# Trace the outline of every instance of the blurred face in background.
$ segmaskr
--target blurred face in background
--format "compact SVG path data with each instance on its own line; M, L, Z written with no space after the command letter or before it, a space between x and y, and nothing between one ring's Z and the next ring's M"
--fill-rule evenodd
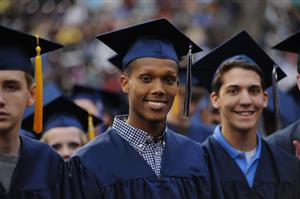
M86 143L86 138L84 139L85 134L79 128L75 127L55 127L57 128L52 128L46 131L44 136L41 140L47 143L56 151L66 160L70 158L70 156L74 154L78 149Z

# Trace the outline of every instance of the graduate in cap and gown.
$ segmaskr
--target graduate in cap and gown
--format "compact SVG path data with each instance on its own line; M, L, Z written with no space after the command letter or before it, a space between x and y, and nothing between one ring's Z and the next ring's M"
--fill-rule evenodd
M173 101L178 89L178 71L179 57L186 55L189 51L194 53L202 50L166 19L157 19L151 21L99 35L98 39L103 42L123 57L122 64L124 72L119 79L123 91L128 94L129 108L129 114L115 116L113 125L104 133L100 135L77 152L69 161L69 181L72 198L120 198L124 199L128 198L210 198L210 182L208 170L204 160L201 146L186 137L177 134L168 129L166 123L166 117L172 106Z
M64 96L60 96L44 106L43 115L44 113L43 124L44 128L43 129L42 136L40 140L47 143L59 154L63 157L64 160L68 160L80 147L87 143L88 139L88 136L94 137L95 131L94 126L98 125L102 120L90 114L87 111L78 106L68 98ZM32 123L34 115L32 113L22 121L22 125L23 129L33 132L33 127Z
M42 125L42 111L42 79L41 54L46 53L63 47L58 44L2 26L0 26L0 94L0 173L0 198L25 199L40 199L51 198L59 199L62 195L63 186L64 162L60 156L48 145L19 134L23 115L25 108L31 106L35 103L35 114L34 126L37 131L41 133ZM34 70L30 59L35 56L35 82L34 79Z
M268 98L265 88L270 86L276 83L276 75L280 81L286 75L258 45L250 36L246 31L242 31L213 50L194 64L193 74L197 76L199 80L207 83L207 87L211 86L211 94L210 98L213 106L220 110L221 124L216 127L213 135L202 144L207 154L208 166L213 174L217 175L224 198L252 199L259 198L269 199L280 198L300 198L299 191L300 169L299 162L296 158L272 145L264 141L257 129L257 125L263 108L267 106Z
M268 142L277 146L291 154L296 155L300 160L300 119L297 120L285 128L278 131L268 137L267 140ZM296 32L298 33L293 34L283 41L275 45L273 48L281 51L285 51L298 54L297 70L296 79L298 88L300 91L300 55L299 57L300 49L300 32Z

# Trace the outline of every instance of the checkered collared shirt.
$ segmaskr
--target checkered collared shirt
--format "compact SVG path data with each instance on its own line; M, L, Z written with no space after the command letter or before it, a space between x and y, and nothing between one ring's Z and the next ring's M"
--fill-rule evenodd
M161 162L163 151L165 144L164 138L165 133L161 136L159 138L155 138L148 133L140 129L134 127L130 125L125 122L128 116L126 115L119 115L121 116L116 116L113 123L112 128L136 150L146 161L150 166L155 173L157 177L160 177Z

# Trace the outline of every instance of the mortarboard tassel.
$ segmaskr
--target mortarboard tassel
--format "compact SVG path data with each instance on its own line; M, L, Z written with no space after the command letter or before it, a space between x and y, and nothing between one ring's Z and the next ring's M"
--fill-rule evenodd
M187 71L186 82L185 95L184 106L183 117L186 118L188 117L189 113L191 99L192 79L191 69L193 60L192 53L192 45L189 46L188 59Z
M276 120L275 119L276 125L276 129L274 130L278 130L282 128L282 124L280 116L279 105L278 91L277 84L277 72L276 70L278 66L274 65L272 72L272 87L273 99L273 103L274 109Z
M177 116L179 113L179 104L180 106L179 101L179 91L177 91L177 93L174 99L173 104L171 111L171 114L175 116Z
M42 62L40 54L41 53L41 49L39 45L39 38L40 37L36 36L37 40L36 52L35 63L35 71L36 91L35 104L34 121L33 130L37 133L41 133L43 129L43 85L42 66Z
M88 136L89 140L93 140L95 137L95 129L93 123L93 117L89 112L88 117Z

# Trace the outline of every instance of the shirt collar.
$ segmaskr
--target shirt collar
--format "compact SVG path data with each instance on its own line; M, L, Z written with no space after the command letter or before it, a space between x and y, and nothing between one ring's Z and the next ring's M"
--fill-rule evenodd
M140 149L144 144L155 143L161 141L163 141L165 138L167 127L164 132L161 136L157 137L154 137L148 133L140 129L134 127L125 122L128 117L128 115L117 115L119 116L115 116L115 118L112 127L120 136L126 140L136 148Z
M244 153L240 151L231 146L227 141L223 135L221 131L221 126L219 125L215 128L213 136L214 138L224 149L233 159L237 158L240 154L242 154ZM261 137L259 133L260 132L257 132L257 136L258 142L257 146L256 151L253 157L253 161L254 159L258 159L260 158L261 150Z

